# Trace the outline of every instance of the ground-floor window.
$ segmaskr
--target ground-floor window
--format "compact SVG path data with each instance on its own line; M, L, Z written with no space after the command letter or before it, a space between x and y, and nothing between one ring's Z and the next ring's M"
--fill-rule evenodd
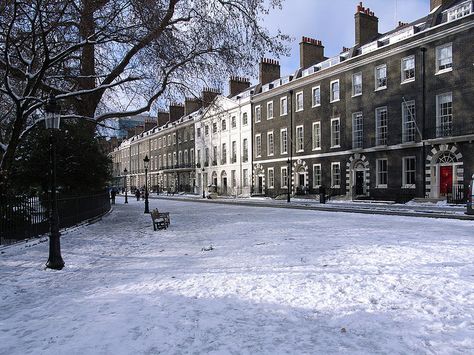
M377 159L376 162L376 184L378 188L386 188L388 184L388 161L385 157L384 159Z
M321 164L314 164L313 167L313 187L316 188L320 186L321 184Z
M280 186L283 188L287 188L288 171L286 167L282 167L281 170L281 181Z
M244 187L248 187L249 184L248 179L248 169L243 169L243 185Z
M404 157L403 159L402 170L403 168L402 177L402 183L403 187L410 188L415 188L416 180L416 158L414 157Z
M268 168L268 188L274 188L274 169L272 168Z
M331 163L331 187L334 188L340 188L341 180L341 178L340 163L338 162L334 163Z

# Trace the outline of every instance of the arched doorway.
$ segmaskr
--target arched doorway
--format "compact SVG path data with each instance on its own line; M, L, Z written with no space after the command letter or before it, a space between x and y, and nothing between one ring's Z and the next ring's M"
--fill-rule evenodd
M459 184L463 184L463 169L462 154L458 151L456 146L443 145L438 148L434 147L431 152L433 154L427 156L426 172L427 182L426 190L430 198L445 198L448 194L452 193L454 187Z
M259 164L256 164L254 168L254 174L253 178L254 192L256 194L263 194L265 190L265 175L263 167Z
M294 191L293 192L297 194L305 194L309 192L308 166L304 160L298 159L294 164L292 178L293 187Z
M225 170L224 169L221 173L221 193L223 194L227 194L227 188L228 184L227 175Z
M361 155L357 153L350 157L349 156L349 160L346 164L347 169L346 180L346 189L353 198L365 196L369 196L370 176L370 166L368 161L365 155Z

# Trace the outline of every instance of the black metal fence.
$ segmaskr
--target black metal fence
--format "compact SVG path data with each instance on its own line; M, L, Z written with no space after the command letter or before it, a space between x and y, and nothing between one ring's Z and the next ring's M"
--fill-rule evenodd
M453 184L452 187L450 185L447 192L447 202L453 204L463 204L467 202L468 190L468 186L464 186L463 184Z
M0 244L8 244L20 240L47 233L49 230L49 197L15 197L13 198L3 198L0 202ZM58 211L60 228L66 228L101 215L110 210L110 203L109 194L105 192L97 194L84 196L66 197L62 197L58 198Z

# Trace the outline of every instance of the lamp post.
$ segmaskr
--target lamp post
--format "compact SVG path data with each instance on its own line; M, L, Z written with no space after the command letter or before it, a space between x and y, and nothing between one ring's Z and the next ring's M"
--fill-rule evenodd
M205 188L204 175L205 169L203 166L202 171L202 197L205 198Z
M125 179L125 202L123 203L128 204L128 200L127 187L127 175L128 171L125 167L124 171Z
M149 213L149 209L148 192L148 183L147 176L149 160L148 156L146 155L144 159L143 158L145 173L145 208L144 213Z
M289 158L287 160L287 196L287 202L290 203L291 195L291 175L290 177L291 162Z
M45 127L49 130L50 146L50 205L49 212L50 232L49 257L45 267L60 270L64 267L64 262L61 255L60 244L59 222L57 202L56 187L56 142L55 131L59 129L60 119L60 107L55 98L51 93L45 105Z

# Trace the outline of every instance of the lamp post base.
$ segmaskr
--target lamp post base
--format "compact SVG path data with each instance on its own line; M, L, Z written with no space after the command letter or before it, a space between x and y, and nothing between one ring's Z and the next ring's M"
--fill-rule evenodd
M50 237L49 256L48 260L46 264L46 267L51 269L60 270L64 267L65 264L62 258L60 248L60 236L59 232L57 233L51 233Z

